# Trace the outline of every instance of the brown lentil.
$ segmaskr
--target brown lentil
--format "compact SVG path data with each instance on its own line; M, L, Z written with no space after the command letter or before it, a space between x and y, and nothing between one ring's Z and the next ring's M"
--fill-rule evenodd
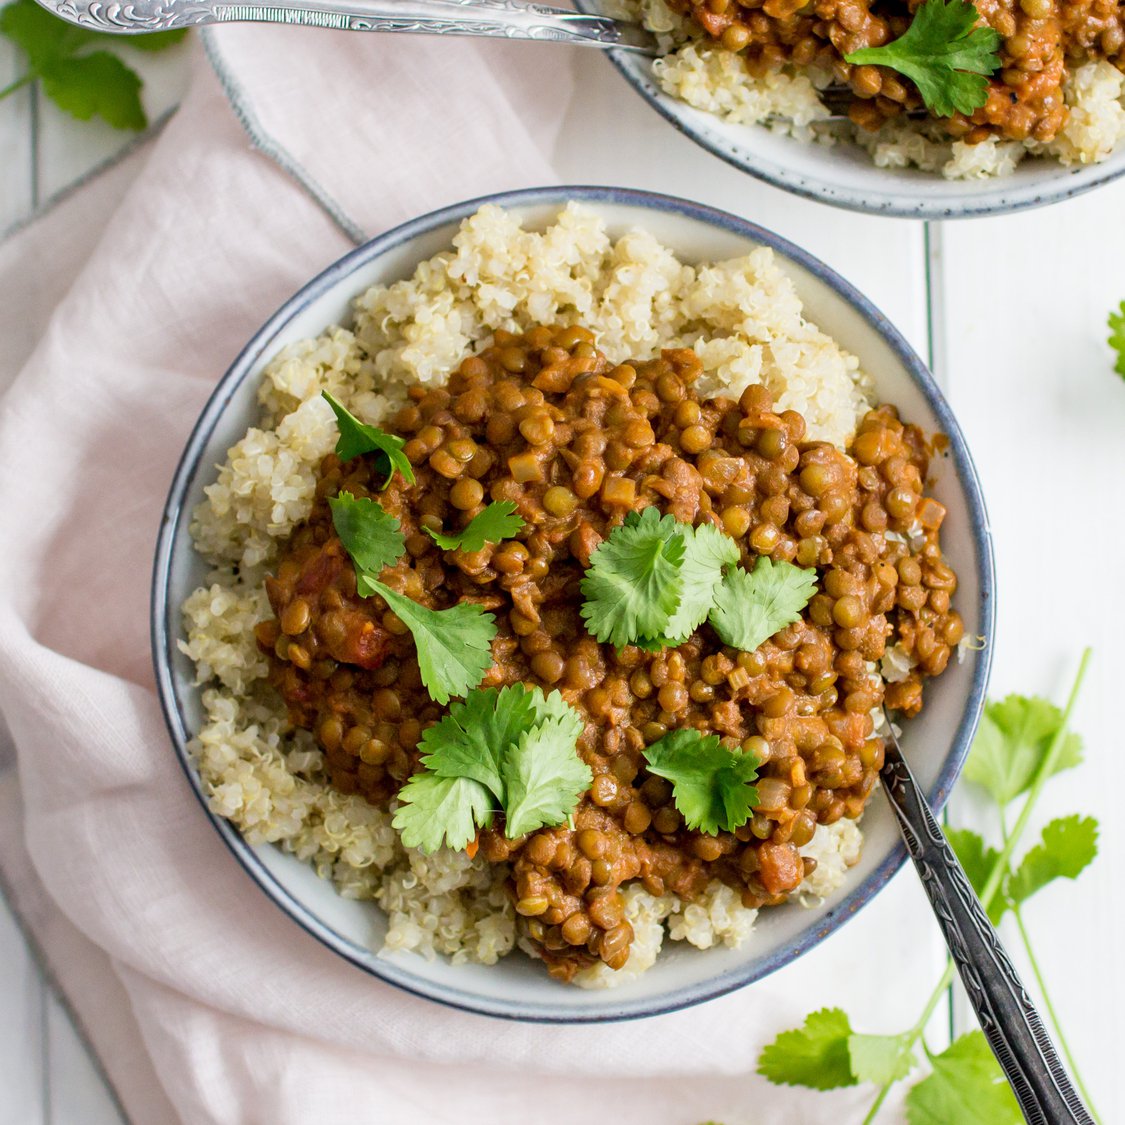
M434 609L469 598L495 614L494 662L481 686L526 682L558 690L586 721L577 750L593 771L593 783L567 824L508 841L499 822L479 835L481 855L508 866L516 914L553 974L565 980L597 959L620 968L633 941L620 890L632 881L691 900L715 878L730 884L748 907L778 904L801 883L808 866L798 852L821 824L860 815L884 758L869 712L883 701L911 715L921 706L921 678L941 672L965 629L952 605L957 578L942 558L938 538L943 508L922 495L931 451L921 432L884 405L863 418L850 455L805 437L804 419L790 411L777 414L765 388L751 387L738 399L701 400L693 389L701 364L690 349L612 368L594 348L590 332L573 327L496 334L494 346L464 362L444 388L417 388L388 428L404 436L417 479L412 487L397 476L386 490L369 459L323 459L312 513L290 538L266 587L275 619L258 625L257 636L294 725L315 732L332 786L384 805L418 767L421 733L444 713L422 687L412 636L378 597L357 597L354 570L333 528L327 499L343 489L376 499L400 521L409 552L380 576L389 586ZM706 625L674 651L598 645L580 620L578 582L594 548L631 511L652 505L691 523L712 522L737 540L748 568L762 553L817 568L821 585L801 619L749 654L723 646ZM687 829L668 782L644 771L643 746L680 727L694 727L759 758L759 805L746 827L714 838ZM511 499L526 523L518 538L473 552L443 551L421 529L462 527L489 499ZM899 683L886 685L867 668L897 642L918 667Z

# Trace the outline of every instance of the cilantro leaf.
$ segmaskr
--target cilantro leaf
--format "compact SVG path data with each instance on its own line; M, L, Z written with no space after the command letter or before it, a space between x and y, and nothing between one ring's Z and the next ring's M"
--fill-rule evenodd
M755 755L725 748L716 735L704 736L692 728L669 732L644 750L648 772L672 781L675 806L684 817L688 828L714 835L721 831L733 831L747 822L758 802L757 790L749 784L756 778L759 761Z
M1111 333L1108 342L1117 354L1114 370L1125 379L1125 300L1120 303L1120 312L1111 311L1108 318L1108 323Z
M400 804L393 817L392 824L400 833L403 846L421 849L429 855L444 844L455 849L462 849L475 837L478 828L491 825L493 807L491 795L481 784L468 778L445 778L423 771L412 776L398 793Z
M427 527L426 531L438 546L445 550L460 549L469 553L480 551L486 542L497 543L512 537L525 526L525 521L515 512L516 504L512 501L498 501L489 504L460 531L450 536L436 532Z
M851 1069L849 1043L852 1033L847 1014L838 1008L826 1008L809 1014L802 1028L784 1032L763 1049L758 1061L758 1072L774 1084L797 1085L823 1090L855 1085L857 1080Z
M915 1066L917 1061L911 1047L914 1036L911 1031L896 1035L853 1034L847 1039L851 1071L858 1082L870 1082L880 1086L891 1084L905 1078Z
M594 551L580 587L585 599L581 613L591 633L601 642L609 641L619 648L643 638L660 638L679 605L684 585L681 567L685 552L685 543L674 516L662 516L651 506L638 513L630 512L625 519Z
M1028 789L1040 764L1046 756L1052 740L1062 723L1063 716L1058 707L1043 698L1011 695L1001 701L988 703L964 770L964 777L989 791L1000 805L1005 805ZM1082 759L1081 737L1071 731L1065 738L1057 762L1056 772L1078 765Z
M45 94L64 111L79 119L86 120L97 115L116 128L139 130L148 125L139 94L142 83L137 74L116 56L104 50L82 51L89 46L123 45L121 37L73 25L52 15L31 0L15 0L0 9L0 32L26 55L28 72L25 78L6 88L7 94L30 80L40 80ZM160 50L183 38L185 30L133 37L129 45L148 51Z
M1097 855L1098 822L1093 818L1073 815L1053 820L1044 827L1040 841L1024 857L1008 883L1008 896L1016 904L1022 903L1049 883L1058 878L1075 879Z
M163 51L179 43L188 33L187 27L160 32L148 33L129 36L123 45L148 53L155 53Z
M101 117L115 128L141 130L146 126L147 120L139 96L141 81L137 74L112 54L101 50L85 56L56 60L44 65L39 73L45 94L64 111L81 120L87 120L96 115Z
M1022 1125L1024 1120L1014 1096L995 1059L982 1032L974 1031L958 1038L945 1052L931 1058L933 1072L909 1090L906 1101L909 1125L1008 1125Z
M363 454L372 453L377 454L376 464L380 472L387 473L382 489L388 488L396 469L410 485L416 482L412 464L403 452L404 442L402 438L361 422L325 390L321 392L337 417L339 436L335 451L342 461L348 461Z
M761 556L751 573L739 567L727 574L714 596L714 604L709 620L722 642L744 651L751 652L784 627L800 619L801 613L815 592L817 576L815 569L804 569L784 561L775 563L768 556Z
M478 685L492 663L491 643L496 631L494 617L472 603L460 603L444 610L432 610L391 589L381 582L367 578L372 591L382 597L413 635L422 680L432 699L441 704L447 703L452 696L462 696Z
M356 498L349 492L343 491L329 501L334 528L353 562L357 577L357 592L365 598L373 593L372 578L400 558L405 550L405 541L398 521L369 498Z
M588 789L593 780L590 768L577 754L575 748L583 723L577 712L568 707L565 716L550 719L522 735L506 756L504 763L504 777L507 789L505 834L511 839L542 827L562 823L574 810L582 793Z
M1001 855L997 850L986 846L982 837L971 829L945 828L946 835L974 890L980 897ZM988 914L995 927L1009 906L1003 895L997 894L988 908Z
M987 103L989 83L987 77L1000 68L1001 35L993 28L976 26L981 17L975 6L962 0L926 0L915 12L911 25L900 38L883 46L858 50L845 56L845 62L857 65L869 64L888 67L910 78L917 87L928 109L938 116L950 117L956 112L971 114Z
M0 9L0 32L24 52L31 68L37 72L45 64L71 56L78 48L108 36L71 24L52 15L33 0L15 0Z
M538 715L533 691L521 684L497 689L493 688L471 691L463 703L454 703L446 716L423 733L420 745L423 766L443 777L468 777L486 786L500 803L504 801L506 789L502 768L505 752L527 731L537 724Z
M665 628L666 645L675 646L684 643L707 618L722 580L724 567L737 565L740 558L740 551L735 541L713 525L707 523L693 529L685 524L683 528L685 551L682 567L683 590L680 604L670 618Z

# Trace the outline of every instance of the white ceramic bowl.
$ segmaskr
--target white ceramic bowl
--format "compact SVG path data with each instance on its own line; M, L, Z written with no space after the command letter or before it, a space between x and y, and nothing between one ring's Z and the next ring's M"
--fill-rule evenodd
M865 213L924 219L965 218L1012 212L1063 201L1125 175L1125 144L1101 164L1069 168L1049 159L1025 159L1010 177L949 181L937 174L911 169L884 169L876 167L868 153L853 142L829 146L802 143L788 136L775 134L762 125L732 125L709 113L694 108L664 92L653 77L651 58L615 49L606 53L626 80L657 112L700 146L748 174L797 195ZM601 0L576 0L576 7L585 12L598 13Z
M192 433L171 487L155 558L151 621L156 675L173 745L204 808L207 804L184 747L201 722L200 690L192 685L193 669L175 645L181 630L180 604L207 572L190 541L188 519L225 452L256 421L256 391L263 366L282 346L348 321L351 299L370 285L408 277L417 263L448 247L460 221L486 201L506 206L532 225L550 220L567 200L578 199L596 208L616 235L633 226L645 227L687 261L739 256L762 244L772 246L796 284L809 317L860 357L882 397L901 406L905 417L950 437L950 455L936 463L936 494L949 509L943 536L948 558L961 577L957 603L969 633L984 635L987 646L931 684L922 716L906 726L903 743L915 772L936 806L943 804L960 769L980 716L989 668L993 622L993 565L987 520L976 475L958 425L922 362L878 311L830 269L782 239L733 216L673 198L617 189L559 187L518 192L467 202L407 223L352 252L303 288L262 327L219 383ZM520 953L490 967L426 961L414 954L376 955L386 923L376 906L343 899L307 865L271 846L249 847L229 821L207 813L237 860L295 922L365 971L417 994L472 1011L518 1019L559 1022L597 1021L655 1014L705 1000L762 977L823 940L882 888L904 859L897 829L882 797L876 794L864 819L865 846L862 857L832 900L812 910L794 904L762 912L754 939L743 950L699 950L669 941L655 967L634 983L609 991L587 991L559 984Z

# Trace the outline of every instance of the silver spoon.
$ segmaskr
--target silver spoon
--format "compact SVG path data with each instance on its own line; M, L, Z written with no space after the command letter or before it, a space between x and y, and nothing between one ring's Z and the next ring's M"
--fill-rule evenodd
M881 777L904 839L982 1029L1030 1125L1094 1125L1094 1121L1073 1086L1031 1000L979 900L904 759L886 712L886 751Z
M655 37L640 25L517 0L311 0L307 4L282 0L269 6L229 3L218 0L38 0L41 6L67 22L99 31L127 35L230 22L262 22L306 25L342 30L413 33L559 42L602 48L619 48L653 56L658 55Z

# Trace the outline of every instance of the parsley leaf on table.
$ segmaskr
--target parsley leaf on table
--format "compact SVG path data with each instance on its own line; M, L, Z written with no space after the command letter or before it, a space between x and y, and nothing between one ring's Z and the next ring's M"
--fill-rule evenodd
M443 610L430 609L368 577L367 582L373 592L381 596L413 635L422 680L432 699L441 704L447 703L452 696L462 696L477 686L492 664L491 642L496 632L494 617L475 604L464 602Z
M752 572L739 568L729 572L716 592L709 620L723 643L751 653L766 640L788 625L800 619L801 613L815 592L817 577L815 569L805 569L784 561L775 563L769 557L761 556Z
M682 569L686 542L673 515L661 517L656 508L651 507L630 514L594 551L579 587L586 600L580 612L589 630L599 642L610 642L619 648L644 638L659 639L679 606L684 588Z
M712 835L739 828L749 819L758 802L758 791L749 783L756 779L759 760L754 754L725 748L716 735L705 736L693 728L671 731L644 750L648 772L672 781L675 806L684 817L687 827Z
M1014 1096L982 1032L974 1031L960 1037L942 1053L931 1057L933 1072L910 1090L906 1100L909 1125L1022 1125L1024 1120Z
M1046 756L1052 740L1063 721L1062 712L1050 702L1036 696L1010 695L1001 701L988 703L964 770L965 778L986 788L1000 805L1005 805L1029 788L1039 765ZM1056 772L1078 765L1082 759L1082 742L1077 734L1068 732L1057 761Z
M783 1032L761 1052L757 1071L774 1084L800 1085L822 1090L855 1085L856 1079L851 1068L849 1045L852 1032L846 1013L838 1008L825 1008L810 1014L801 1028Z
M1053 820L1044 827L1040 842L1029 850L1009 880L1007 894L1013 903L1021 904L1042 888L1057 878L1075 879L1097 855L1098 824L1094 818L1072 815Z
M1114 369L1120 376L1125 377L1125 301L1121 301L1119 312L1111 311L1108 318L1108 323L1111 333L1108 342L1117 354Z
M331 407L337 418L339 437L335 451L342 461L348 461L363 454L374 453L378 455L377 463L381 471L387 474L383 489L387 489L396 469L410 485L416 482L413 467L403 451L405 443L402 438L361 422L325 390L322 395Z
M31 0L16 0L0 9L0 34L16 45L26 57L28 68L26 74L0 92L0 98L31 82L41 80L44 93L64 111L83 121L97 115L116 128L140 130L148 123L139 95L142 84L137 74L117 56L101 49L86 50L109 45L128 46L150 52L162 50L183 39L186 29L128 38L78 27L56 17Z
M411 777L398 793L401 804L394 814L392 824L400 832L403 845L420 849L430 855L445 843L453 849L462 849L474 838L479 827L486 827L491 824L493 813L492 799L487 789L478 782L463 777L445 778L423 770Z
M977 26L980 14L974 5L963 0L926 0L917 10L907 31L898 39L881 47L865 48L846 55L845 62L857 65L869 64L891 68L911 79L917 87L927 107L937 116L951 117L955 112L970 114L986 104L988 97L988 76L999 69L1002 37L994 28Z
M894 1035L852 1034L848 1040L848 1046L851 1070L857 1082L870 1082L880 1085L896 1082L906 1077L918 1062L912 1050L913 1037L911 1032Z
M507 794L505 804L506 823L505 834L513 839L542 827L561 824L574 810L582 793L588 789L593 780L590 768L575 752L575 745L583 725L578 713L568 707L568 714L547 721L523 734L505 758L504 772Z
M405 541L398 521L369 498L356 498L346 490L329 500L334 528L353 562L357 578L357 593L366 598L374 591L373 580L383 569L401 557L405 550Z
M736 565L740 558L740 551L736 542L712 524L702 524L696 529L682 523L685 546L685 552L681 571L683 586L680 604L670 617L664 631L664 645L677 646L684 643L707 618L722 580L724 567Z
M515 512L516 502L505 500L490 503L461 530L451 535L436 532L427 527L426 531L438 546L445 550L459 549L469 553L480 551L486 542L498 543L513 536L525 526L525 521Z

